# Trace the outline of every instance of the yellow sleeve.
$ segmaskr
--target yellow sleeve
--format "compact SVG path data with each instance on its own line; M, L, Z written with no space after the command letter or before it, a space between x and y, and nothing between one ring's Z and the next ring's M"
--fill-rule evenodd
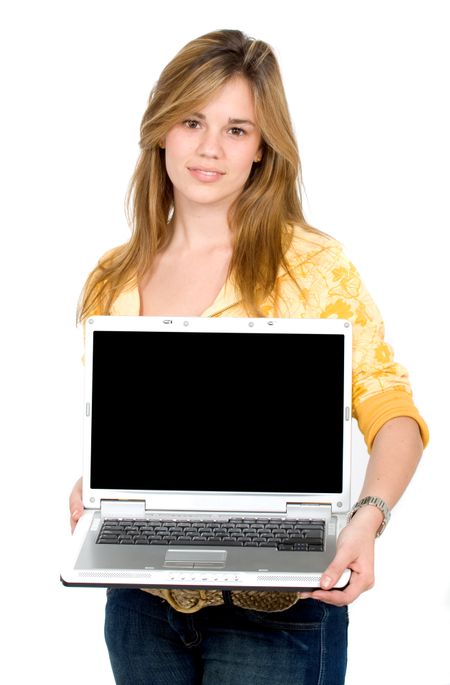
M339 316L351 320L353 329L353 378L352 383L353 415L356 419L370 452L376 434L383 424L394 417L407 416L415 419L419 426L424 446L428 443L429 433L427 425L414 404L409 378L406 369L395 361L393 349L384 339L384 324L378 309L365 287L355 267L344 255L340 247L336 245L329 251L330 261L327 271L327 284L328 290L327 305L322 312L321 317Z

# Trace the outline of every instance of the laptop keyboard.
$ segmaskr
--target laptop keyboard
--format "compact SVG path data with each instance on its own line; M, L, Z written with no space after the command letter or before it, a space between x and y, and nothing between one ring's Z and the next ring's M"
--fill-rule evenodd
M321 520L295 520L259 518L231 518L227 520L214 521L210 520L192 520L116 519L105 519L96 541L100 544L150 545L253 547L275 548L280 551L324 551L325 522Z

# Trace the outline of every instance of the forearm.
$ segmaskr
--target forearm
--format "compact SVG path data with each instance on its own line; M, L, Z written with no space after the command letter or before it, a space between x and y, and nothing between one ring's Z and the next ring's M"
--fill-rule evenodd
M385 423L377 434L372 449L360 498L369 495L381 497L391 509L399 500L413 476L423 451L423 446L418 425L414 419L407 417L398 417ZM374 507L363 507L356 513L354 519L358 518L360 523L364 522L376 532L382 520L382 513Z
M322 575L320 583L322 589L309 593L303 593L302 598L311 597L338 606L342 606L353 601L363 592L374 585L374 543L376 534L382 522L383 514L375 506L363 506L355 514L340 534L335 558ZM386 422L378 432L374 441L363 487L361 497L371 495L381 497L391 508L398 501L413 476L423 450L421 437L417 422L409 417L399 417ZM332 590L346 568L350 568L352 573L349 585L343 590Z

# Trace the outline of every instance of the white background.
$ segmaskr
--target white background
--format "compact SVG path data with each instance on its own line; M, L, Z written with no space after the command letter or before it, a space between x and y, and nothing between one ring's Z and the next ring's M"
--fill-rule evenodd
M449 51L446 1L323 1L167 2L99 0L21 2L12 0L1 4L0 26L1 94L0 160L1 168L1 387L2 622L4 655L0 667L9 673L3 683L113 684L102 633L104 590L63 588L59 581L62 546L68 535L68 492L81 471L82 352L80 334L75 325L75 305L85 277L105 250L129 238L122 204L138 153L139 124L152 86L164 66L187 41L217 28L238 28L273 45L280 62L300 148L306 192L305 210L308 221L341 240L382 312L386 325L386 339L393 345L397 359L409 369L416 403L429 423L432 439L413 482L394 512L389 529L377 543L377 586L352 605L347 685L376 684L450 685L450 668L448 654L450 598L448 539L448 336L449 128L448 77ZM355 444L355 460L364 463L364 449L359 436Z

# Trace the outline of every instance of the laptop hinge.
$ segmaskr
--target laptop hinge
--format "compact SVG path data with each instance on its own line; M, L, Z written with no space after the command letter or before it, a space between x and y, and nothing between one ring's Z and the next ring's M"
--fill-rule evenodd
M146 503L145 500L101 500L101 505L100 509L102 518L144 518L146 510L145 507Z
M324 504L292 503L286 503L286 513L288 517L299 519L318 519L330 520L332 515L332 508L331 504Z

